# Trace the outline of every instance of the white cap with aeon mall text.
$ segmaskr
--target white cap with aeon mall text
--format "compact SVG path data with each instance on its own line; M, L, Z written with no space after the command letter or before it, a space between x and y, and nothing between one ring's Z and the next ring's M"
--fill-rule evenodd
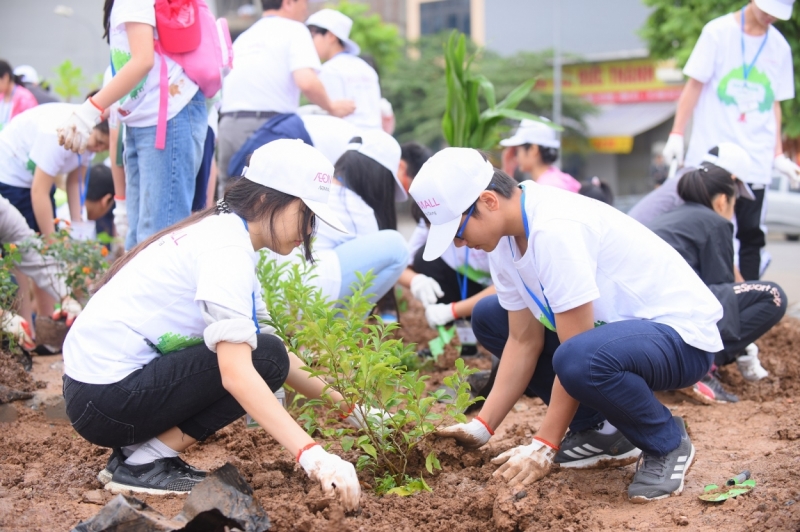
M253 182L301 199L309 209L313 211L320 220L342 233L349 233L328 205L328 198L335 168L320 151L298 139L280 139L271 142L255 150L250 158L249 165L243 169L243 177Z
M353 41L349 39L350 32L352 28L353 22L350 18L338 11L331 9L323 9L309 16L306 22L307 27L312 25L326 30L330 32L343 42L345 52L355 55L360 55L360 47Z
M749 175L750 167L750 157L744 149L735 143L727 142L721 142L704 156L702 162L707 162L719 167L728 172L735 177L735 184L739 197L750 200L754 200L755 196L750 187L741 179ZM710 153L716 150L717 154Z
M460 225L462 216L489 185L494 174L494 168L478 151L470 148L445 148L431 157L422 167L413 181L409 191L412 196L431 224L423 256L425 261L433 261L442 255L453 241Z
M408 195L398 176L398 171L401 158L401 148L398 142L389 134L381 130L369 130L360 134L361 142L351 142L347 147L348 151L352 150L362 154L372 159L390 171L395 181L395 202L402 202L408 200Z
M796 0L755 0L755 3L758 8L769 15L781 20L787 20L791 18L793 6Z
M523 119L515 133L512 137L500 141L500 145L507 147L513 147L520 146L527 144L553 148L560 148L561 144L556 132L555 125L551 126L552 122L541 116L541 122L533 120Z

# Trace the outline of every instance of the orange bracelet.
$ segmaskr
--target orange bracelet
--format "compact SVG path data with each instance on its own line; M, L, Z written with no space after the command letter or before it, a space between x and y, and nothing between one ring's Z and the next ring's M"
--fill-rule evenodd
M557 452L560 448L561 447L554 445L546 440L540 437L534 435L533 439L539 441L544 444L553 449Z
M93 99L91 96L88 100L94 107L102 113L106 110L104 109L97 104Z
M299 462L302 453L311 448L320 444L316 442L312 442L303 447L298 451L296 459Z
M355 405L354 405L345 413L339 413L340 418L343 420L347 419L352 414L355 409Z
M456 302L452 302L454 303L451 303L451 312L455 320L458 320L459 318L459 317L456 312L456 307L455 309Z
M483 424L489 433L493 436L494 432L488 424L483 419L476 415L474 419L478 421Z

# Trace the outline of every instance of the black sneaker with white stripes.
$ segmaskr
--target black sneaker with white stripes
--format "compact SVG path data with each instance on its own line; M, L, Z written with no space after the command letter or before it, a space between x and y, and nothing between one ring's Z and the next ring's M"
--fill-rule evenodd
M193 468L178 458L161 458L151 463L136 466L127 464L123 462L119 464L114 472L111 480L104 488L114 493L128 492L153 494L157 495L189 493L192 488L206 477L206 473Z
M685 476L694 459L695 449L688 436L683 419L674 415L673 420L681 433L681 441L677 448L664 456L660 457L643 453L637 466L637 470L631 483L628 488L629 500L634 503L644 503L669 497L673 495L679 495L684 489Z
M97 476L97 478L104 486L110 482L114 472L117 468L119 464L124 462L125 458L121 448L117 447L114 447L105 467Z
M608 435L597 432L603 427L603 423L590 429L578 432L569 431L561 444L561 448L553 460L562 467L584 469L612 467L622 466L636 462L641 452L618 429Z

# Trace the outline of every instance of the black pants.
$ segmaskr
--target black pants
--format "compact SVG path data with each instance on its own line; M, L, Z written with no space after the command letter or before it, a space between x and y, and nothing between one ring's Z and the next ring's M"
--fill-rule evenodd
M124 446L144 442L176 426L192 438L201 441L244 415L244 410L223 386L216 353L209 350L204 343L157 358L117 383L101 385L82 383L65 375L63 379L67 414L76 432L93 444L108 447ZM253 366L274 392L280 388L288 375L289 363L287 352L281 340L274 335L258 334L257 347L252 353Z
M717 366L725 365L733 362L744 351L745 347L762 336L777 323L785 315L787 304L786 296L781 287L774 283L763 281L737 283L731 285L738 306L740 323L739 332L740 339L735 341L723 341L724 350L715 354L715 362Z
M741 199L736 201L735 208L737 227L736 238L740 241L739 258L739 270L746 281L758 280L760 275L761 249L766 245L764 233L760 227L764 202L765 188L754 190L755 200L749 200Z
M462 300L457 278L456 271L449 266L440 258L433 261L425 261L422 257L424 251L424 247L418 250L414 257L413 267L414 271L432 278L438 282L441 288L444 293L444 297L439 298L438 303L450 303L457 302ZM486 287L469 279L467 281L467 297L470 297L482 291Z

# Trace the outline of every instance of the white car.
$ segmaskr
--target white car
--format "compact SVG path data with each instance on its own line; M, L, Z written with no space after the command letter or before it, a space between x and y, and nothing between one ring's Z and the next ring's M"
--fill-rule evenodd
M766 223L771 231L785 233L787 240L794 241L800 240L800 188L792 188L788 177L781 175L774 175L770 185L766 191L766 201L767 205L766 216Z

